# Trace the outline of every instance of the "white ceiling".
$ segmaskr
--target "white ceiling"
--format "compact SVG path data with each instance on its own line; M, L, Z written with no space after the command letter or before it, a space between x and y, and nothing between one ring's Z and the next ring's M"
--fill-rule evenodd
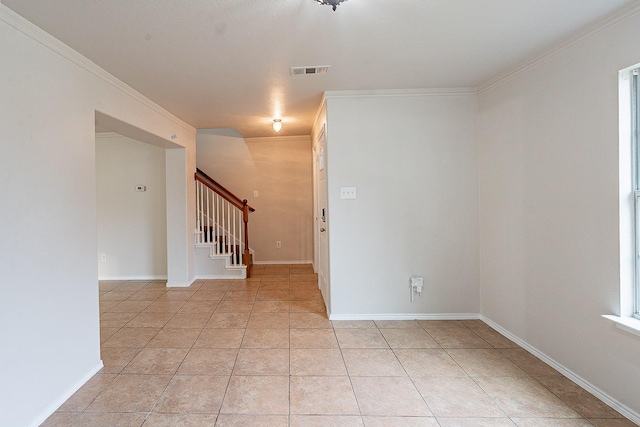
M236 128L245 137L274 136L270 124L273 118L282 117L284 125L282 135L308 135L323 91L352 90L475 87L591 23L637 0L347 0L334 11L311 0L0 0L5 5L67 44L175 115L197 128ZM329 74L290 77L289 67L306 65L332 65Z

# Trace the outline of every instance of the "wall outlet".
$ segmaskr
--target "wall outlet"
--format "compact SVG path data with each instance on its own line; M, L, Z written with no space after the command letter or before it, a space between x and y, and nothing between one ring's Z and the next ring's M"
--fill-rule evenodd
M101 256L101 261L107 261L107 255L106 253L102 253Z
M276 248L281 248L281 241L276 241Z
M259 197L259 193L258 190L254 190L253 195L254 199L255 198Z

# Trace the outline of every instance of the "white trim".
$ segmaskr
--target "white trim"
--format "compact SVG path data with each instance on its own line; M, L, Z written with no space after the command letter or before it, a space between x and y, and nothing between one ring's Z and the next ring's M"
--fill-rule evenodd
M624 331L640 337L640 320L632 317L623 317L612 315L602 315L602 317L611 321L614 322L615 326L620 329Z
M397 313L393 314L329 314L329 319L332 320L471 320L480 319L480 315L476 313L448 313L424 314L426 313L400 314Z
M101 280L108 281L148 281L167 280L169 276L165 275L143 275L139 276L99 276L97 280L103 281Z
M103 363L101 359L98 364L91 369L84 375L64 393L62 394L56 399L30 423L29 422L28 427L38 427L43 423L63 404L84 385L97 373L104 367Z
M285 260L281 261L254 261L253 264L256 265L266 265L285 264L291 265L306 264L313 264L313 260Z
M584 389L614 409L633 422L640 425L640 414L623 404L564 366L510 332L488 318L484 315L480 315L480 319L486 323L498 332L558 371Z
M310 135L298 135L296 136L269 137L252 137L244 138L246 143L253 143L274 142L293 142L310 143L311 140Z
M166 286L167 288L171 287L175 287L184 288L191 286L197 279L198 281L198 277L194 277L188 282L167 282Z
M329 91L324 92L324 99L341 98L381 97L414 96L452 96L473 95L477 95L477 90L474 88L460 87L462 88L431 88L409 89L361 90Z
M196 129L172 114L111 74L91 61L87 58L11 10L7 6L0 3L0 20L54 52L101 80L119 90L182 128L186 131L194 135L196 134Z
M504 72L495 76L478 86L477 92L482 93L502 84L535 67L549 60L555 56L575 45L611 27L628 18L640 13L640 5L634 1L632 4L585 27L539 54L529 58Z

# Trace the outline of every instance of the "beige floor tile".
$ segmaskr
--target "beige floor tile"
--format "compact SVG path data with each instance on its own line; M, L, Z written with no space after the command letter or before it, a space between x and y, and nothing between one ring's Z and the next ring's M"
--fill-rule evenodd
M259 287L259 291L290 291L290 283L287 281L283 282L269 282L261 283Z
M187 349L161 348L143 348L129 364L124 368L123 373L140 374L148 374L165 375L174 374L184 359L188 351Z
M135 317L127 323L127 327L146 327L161 328L166 325L169 320L173 317L174 313L150 312L142 312Z
M428 331L432 329L451 328L465 328L465 325L461 321L443 320L417 320L417 323L422 327Z
M119 286L123 284L123 282L114 280L112 281L106 280L108 281L99 281L99 291L102 292L107 292L113 290Z
M193 345L194 348L240 348L245 330L243 329L235 329L227 328L223 329L205 328Z
M437 417L506 417L506 415L480 387L469 377L432 377L414 378L414 383L433 413Z
M211 316L209 320L205 326L205 328L246 328L248 321L250 313L249 312L239 313L234 313L216 312Z
M167 328L203 328L208 321L211 316L211 313L181 313L179 312L175 314L165 326Z
M253 308L252 313L288 313L290 310L290 301L255 301Z
M101 295L100 299L105 302L112 301L123 301L127 299L132 295L133 295L134 291L120 291L114 290Z
M78 421L79 416L83 413L75 412L55 412L45 420L46 421L39 426L42 427L74 427L79 426Z
M259 290L256 297L256 301L290 301L290 290Z
M251 301L251 302L255 301L257 293L257 289L255 290L246 290L232 291L230 290L225 293L223 300L240 301Z
M113 380L93 402L87 409L88 412L149 412L168 384L172 376L166 375L149 375L127 374L120 374Z
M509 418L439 418L436 419L441 427L517 427Z
M252 312L250 316L249 321L247 327L248 329L259 328L272 329L285 328L289 328L289 313L266 313Z
M127 312L140 313L150 305L153 301L135 301L127 300L121 302L117 305L113 307L108 311L112 312Z
M120 301L103 301L101 300L99 304L99 312L101 315L107 312L112 308L116 306L119 302Z
M199 289L201 290L218 291L227 291L232 285L234 281L233 280L213 279L204 281Z
M332 325L325 313L312 313L294 312L290 314L290 320L291 328L332 328Z
M65 402L58 410L61 411L84 411L103 390L116 378L116 374L108 374L100 373L95 375Z
M322 295L320 290L316 288L317 289L294 289L292 286L290 293L290 300L313 301L322 301Z
M530 377L478 377L474 379L478 384L502 409L509 417L528 418L532 417L577 418L581 417L573 409L564 403L539 383Z
M290 348L338 348L338 343L333 329L290 329Z
M100 327L107 327L120 328L124 326L138 315L137 313L120 313L109 312L103 313L100 317Z
M390 347L395 349L400 348L439 348L439 346L433 338L428 333L421 329L404 328L406 329L381 329L380 331L388 343Z
M290 280L293 282L307 282L312 283L317 285L318 279L318 278L317 274L311 273L297 273L299 272L293 273L293 271L290 275Z
M230 376L233 370L237 356L238 349L194 349L190 350L176 373L183 375L205 375Z
M148 285L150 281L146 280L128 280L123 283L117 287L118 292L119 291L137 291L143 289Z
M448 349L447 352L471 377L480 376L527 376L527 374L510 361L497 350L493 349Z
M214 426L217 418L217 414L195 414L191 413L187 414L170 414L150 413L144 424L144 427L209 427Z
M393 416L432 416L431 412L410 379L401 377L351 377L352 383L362 415Z
M254 291L254 295L260 287L260 282L253 282L245 280L234 280L228 289L228 291Z
M101 327L100 330L100 342L101 344L105 342L106 341L117 332L120 328L110 327Z
M248 313L252 311L253 305L253 301L221 301L216 309L215 313Z
M377 327L381 329L386 329L407 328L422 328L415 320L376 320L374 322Z
M519 427L592 427L593 425L585 419L569 419L547 418L515 418L511 420Z
M269 282L286 282L290 280L289 275L290 274L271 274L272 272L266 269L265 273L262 278L262 283Z
M345 328L339 328L334 330L341 348L389 348L389 346L384 338L378 329L361 328L355 328L351 329Z
M289 374L289 349L240 349L232 375L269 375L273 376Z
M145 312L171 313L177 313L180 309L187 302L184 300L167 300L159 299L148 306L144 311Z
M210 315L214 312L218 305L218 301L204 300L189 300L182 306L178 312L180 314L208 314Z
M145 288L135 293L128 298L128 300L154 301L163 296L166 292L166 290L160 289L147 289Z
M377 328L376 324L371 320L335 320L331 322L335 329L351 329L372 328Z
M494 348L519 348L519 346L499 333L493 330L478 329L473 331Z
M120 373L129 362L140 352L142 348L110 347L106 347L102 346L100 351L101 353L101 357L104 366L100 372L103 373Z
M413 378L420 377L463 377L467 375L461 367L449 356L447 352L441 349L397 349L393 351L409 376Z
M191 348L203 329L172 328L165 327L157 333L157 334L146 346L150 348Z
M257 415L230 415L220 414L215 425L217 427L289 427L289 416Z
M402 376L406 378L407 374L392 350L388 349L341 349L347 369L350 376Z
M158 332L160 328L133 328L126 327L122 328L101 345L105 348L112 347L144 347Z
M601 419L612 418L619 418L623 417L619 413L591 394L567 378L560 376L555 377L543 377L537 378L538 381L561 400L570 406L585 418Z
M471 330L467 328L441 328L439 329L433 329L428 332L442 348L493 348L490 344L481 338Z
M536 357L527 351L521 348L516 349L500 349L499 351L513 363L529 375L536 377L542 376L546 377L563 376L559 372Z
M247 329L244 335L241 346L243 348L278 348L289 349L289 329L282 329Z
M263 271L265 275L272 275L277 274L281 275L284 274L288 275L290 272L290 266L287 264L267 264L269 265L265 265L265 267Z
M291 419L290 426L293 427L364 427L364 424L360 416L355 416L345 415L341 416L321 415L291 415Z
M360 413L354 394L349 377L338 377L320 376L316 377L306 376L295 376L291 378L291 414L328 415L359 415Z
M222 405L221 414L253 414L276 415L289 415L289 376L232 376Z
M174 288L170 289L160 298L156 301L187 301L195 294L196 290L195 288L191 288L195 285L191 285L193 286L188 288Z
M142 413L81 413L83 414L78 414L74 424L68 424L64 427L84 427L88 426L95 427L111 427L115 426L122 427L140 427L144 421L146 414Z
M229 291L217 290L206 290L201 288L201 289L195 292L192 296L189 301L208 301L217 302L223 300L225 295Z
M347 372L341 351L338 349L290 349L290 374L301 376L346 376Z
M152 410L159 413L212 413L217 414L222 402L229 379L229 377L221 376L209 376L199 375L195 376L179 375L174 376L156 405Z
M368 427L438 427L439 425L435 418L431 417L374 417L368 416L364 418L365 426Z
M326 307L323 300L315 301L299 301L295 300L290 302L290 311L293 313L301 312L308 313L321 313L326 316Z

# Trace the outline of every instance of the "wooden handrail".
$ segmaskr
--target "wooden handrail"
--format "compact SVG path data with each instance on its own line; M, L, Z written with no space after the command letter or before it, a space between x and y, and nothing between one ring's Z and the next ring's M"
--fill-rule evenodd
M230 202L234 204L238 209L242 209L243 203L247 201L241 199L225 187L206 174L206 173L198 168L196 170L195 177L201 182L206 185L217 193L224 197L222 192L234 201L232 201L226 198L225 199ZM254 213L255 209L249 206L249 210ZM198 179L198 175L199 176L205 179Z
M200 182L237 208L243 211L243 207L247 200L241 200L224 188L225 187L219 186L222 188L216 188L216 186L209 182L205 178L201 177L197 172L194 175L195 180ZM249 212L255 212L255 209L248 205L247 205ZM214 183L216 182L212 180Z

